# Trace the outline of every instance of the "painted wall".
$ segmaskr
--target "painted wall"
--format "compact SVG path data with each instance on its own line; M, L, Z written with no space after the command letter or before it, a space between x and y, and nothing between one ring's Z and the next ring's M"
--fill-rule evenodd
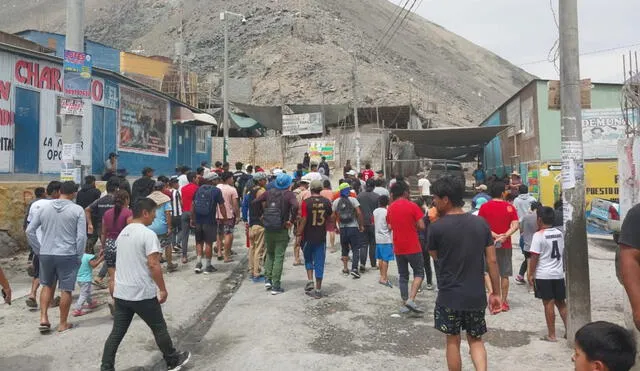
M85 43L85 52L89 54L93 57L93 66L117 72L120 72L120 51L118 50L101 44L86 40ZM43 46L56 50L56 57L64 58L65 36L53 33L34 31L26 31L17 35L37 43Z

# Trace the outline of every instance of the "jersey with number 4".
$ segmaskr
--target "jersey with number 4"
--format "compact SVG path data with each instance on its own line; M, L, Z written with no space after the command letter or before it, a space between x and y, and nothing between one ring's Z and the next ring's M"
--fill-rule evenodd
M302 201L301 214L302 217L306 218L306 222L303 233L303 241L311 243L322 243L326 241L326 225L332 213L332 205L327 199L321 196L312 196Z
M538 231L533 236L530 251L530 253L539 255L539 259L535 274L536 279L564 279L563 261L564 241L562 231L556 228L548 228Z

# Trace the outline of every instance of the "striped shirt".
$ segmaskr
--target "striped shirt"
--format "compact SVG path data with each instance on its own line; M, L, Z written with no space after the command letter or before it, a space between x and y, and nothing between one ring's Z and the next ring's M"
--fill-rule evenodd
M181 195L179 191L175 189L171 189L171 200L172 212L172 216L177 217L182 215L182 200Z

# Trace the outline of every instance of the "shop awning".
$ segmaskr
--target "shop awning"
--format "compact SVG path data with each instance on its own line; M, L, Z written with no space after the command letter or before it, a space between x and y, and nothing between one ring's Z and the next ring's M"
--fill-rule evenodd
M172 110L172 120L173 124L187 124L197 126L218 126L216 119L211 115L207 113L196 113L185 107L174 107Z
M440 128L416 130L396 129L390 131L390 133L402 141L410 142L414 144L415 152L418 157L437 159L452 159L463 160L472 158L480 152L484 147L488 143L503 131L509 128L509 126L486 126L488 127L446 128Z

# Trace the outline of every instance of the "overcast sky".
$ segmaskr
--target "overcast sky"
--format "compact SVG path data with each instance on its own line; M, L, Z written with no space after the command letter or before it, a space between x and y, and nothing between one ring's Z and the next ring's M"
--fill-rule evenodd
M557 30L553 18L549 0L416 0L421 4L416 13L497 54L537 76L548 79L558 79L557 73L552 63L538 61L546 60L549 50L558 36ZM622 54L631 50L640 52L640 30L638 21L640 16L640 0L579 0L579 16L580 50L581 54L616 48L614 51L590 54L581 56L581 78L589 77L595 82L622 82ZM552 0L557 15L558 0ZM396 4L400 3L404 4L405 0L390 0Z

